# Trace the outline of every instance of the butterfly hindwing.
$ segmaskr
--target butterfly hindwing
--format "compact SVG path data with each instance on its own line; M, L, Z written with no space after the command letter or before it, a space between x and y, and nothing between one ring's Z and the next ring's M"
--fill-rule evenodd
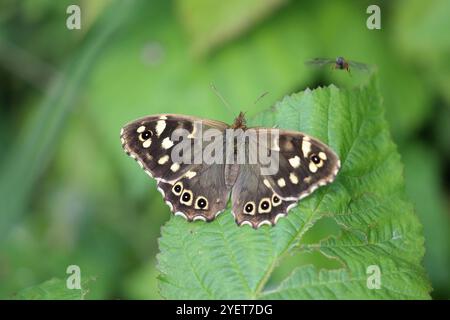
M254 228L257 228L265 224L275 225L280 217L285 216L290 209L295 205L296 201L288 200L284 200L277 194L273 191L271 187L264 182L264 179L260 172L260 167L257 165L242 165L240 169L238 177L232 189L232 212L238 225L248 224Z
M172 182L168 182L158 181L158 187L168 205L173 213L185 217L188 221L197 220L211 221L221 212L225 209L229 198L230 188L226 186L224 174L224 164L213 164L211 165L202 165L194 166L187 171L181 178Z

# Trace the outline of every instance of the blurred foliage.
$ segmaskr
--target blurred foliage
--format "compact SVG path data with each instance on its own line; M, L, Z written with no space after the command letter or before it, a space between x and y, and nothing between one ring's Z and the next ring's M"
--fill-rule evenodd
M66 286L66 281L64 280L54 278L39 285L21 290L18 294L14 296L15 299L30 300L80 300L84 299L87 293L89 292L88 285L91 279L84 280L82 284L80 289L68 289Z
M447 217L444 215L446 204L444 194L439 187L440 183L440 179L439 170L440 166L438 154L435 150L420 143L409 145L403 150L406 176L408 177L407 184L407 191L416 207L416 210L423 225L428 248L426 252L425 266L429 272L436 293L445 296L450 282L450 276L448 267L450 264L450 228Z
M160 228L171 216L154 185L121 150L118 134L123 124L143 115L164 112L183 113L229 121L233 118L209 88L213 82L232 105L254 115L272 105L285 95L319 85L332 83L344 87L358 86L367 76L356 71L350 76L344 72L306 68L303 62L309 58L342 56L378 66L380 89L391 131L405 162L405 177L408 193L416 203L416 211L424 226L426 251L425 266L436 291L431 294L437 298L450 298L448 233L450 226L449 207L450 147L448 130L450 118L450 37L449 2L445 0L422 1L418 0L378 1L382 14L382 30L366 29L366 8L373 1L218 1L214 7L206 0L185 1L101 0L91 1L7 0L0 3L0 141L3 151L0 155L0 297L10 297L24 288L38 285L54 277L64 279L67 265L78 264L84 274L94 275L97 279L91 286L86 298L157 298L155 259ZM78 3L82 10L82 30L69 31L65 26L67 5ZM303 255L299 260L291 258L284 273L297 263L327 266L327 262L315 255ZM324 223L314 227L309 231L326 235L335 231L335 225ZM265 91L270 93L255 105L253 101Z
M176 5L180 19L189 34L190 34L193 52L199 55L203 55L220 45L245 32L258 22L271 15L277 7L286 3L286 0L254 0L242 1L238 0L224 1L213 1L195 0L187 1L177 0Z

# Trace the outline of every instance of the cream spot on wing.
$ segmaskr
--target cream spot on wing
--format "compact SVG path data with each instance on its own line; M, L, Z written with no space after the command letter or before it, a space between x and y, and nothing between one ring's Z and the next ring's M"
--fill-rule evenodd
M313 173L315 173L318 169L318 167L312 162L310 162L309 166L309 170Z
M161 187L157 187L157 190L161 193L163 197L165 197L165 193L163 189Z
M144 149L145 148L149 148L151 144L152 140L151 142L151 139L147 139L149 140L145 140L142 145Z
M265 221L261 221L257 226L257 228L259 228L264 225L267 225L271 226L273 224L268 220L263 220Z
M189 179L191 179L196 176L197 173L193 171L190 171L190 170L186 172L185 176Z
M181 181L177 182L172 188L172 192L176 195L178 196L182 193L183 189L183 185Z
M307 158L309 153L311 150L311 143L304 138L302 142L302 151L305 158Z
M337 166L333 173L335 176L336 176L340 169L341 165L341 163L339 159L337 162Z
M163 115L164 116L160 116L159 119L162 120L167 120L167 116Z
M293 168L298 168L300 165L300 158L298 156L294 156L296 157L291 158L288 160L290 164Z
M206 221L206 218L200 215L196 216L192 219L195 221L199 220L204 221Z
M264 179L263 182L266 187L270 189L271 187L271 186L268 180L266 179Z
M186 205L189 206L192 204L193 200L193 195L192 191L188 190L185 189L182 194L180 198L180 201L181 203ZM185 195L189 195L187 200L183 199L185 198Z
M164 155L166 156L162 156L158 161L158 164L162 165L166 163L169 159L169 156L168 155Z
M171 141L170 137L165 137L167 138L163 139L162 144L161 144L164 149L168 149L174 145L175 144Z
M299 200L301 200L308 196L310 193L311 192L304 192L306 193L302 193L299 198Z
M266 213L271 211L271 203L270 198L262 198L260 202L258 208L258 213ZM263 204L267 206L267 208L263 208Z
M284 179L283 178L279 178L277 182L278 186L283 187L287 184L286 183Z
M180 212L175 212L174 215L176 216L180 216L187 220L187 217L184 213Z
M324 161L322 160L317 164L315 165L319 168L323 167L324 163Z
M245 204L243 209L243 213L247 215L254 215L256 211L256 206L254 202L252 201L250 201Z
M327 160L327 156L326 153L322 152L319 152L318 156L323 160Z
M223 212L225 211L223 210L219 210L221 211L216 212L214 216L216 217L222 213Z
M164 120L158 120L156 126L156 130L157 136L160 136L164 130L166 126L166 121Z
M305 177L303 180L304 182L309 183L311 182L311 176L307 176L309 177Z
M146 127L145 126L142 126L138 127L136 131L139 133L141 133L145 131Z
M209 206L208 201L205 197L201 196L199 196L195 201L195 209L207 210ZM200 205L200 201L203 200L203 203L201 207Z
M180 167L179 163L173 163L170 168L170 170L174 172L178 171Z
M271 202L272 200L272 205L275 207L281 205L282 203L282 202L279 196L275 194L273 194L272 198Z
M171 211L173 211L173 207L172 203L168 202L170 201L165 201L165 202L169 207Z
M287 215L283 213L278 213L280 214L277 214L274 220L275 225L276 224L280 218L284 217Z
M293 173L290 173L290 174L289 178L292 183L294 184L298 184L299 181L297 176Z
M153 176L150 171L146 170L145 169L145 173L151 178L153 178Z

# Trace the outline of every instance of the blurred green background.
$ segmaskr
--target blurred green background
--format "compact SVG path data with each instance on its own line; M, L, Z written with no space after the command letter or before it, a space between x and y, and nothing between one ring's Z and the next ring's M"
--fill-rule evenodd
M93 277L87 298L158 299L156 258L161 225L170 218L169 210L156 191L155 185L121 149L119 132L122 125L144 115L167 112L189 114L231 122L235 116L226 109L210 88L212 82L238 113L242 109L251 117L288 94L320 85L360 86L368 76L354 69L350 77L346 72L306 67L303 62L311 58L344 56L349 59L376 65L387 118L405 165L406 190L423 225L427 249L424 262L434 289L433 298L450 299L450 32L450 4L449 0L345 1L232 0L124 1L100 0L73 1L29 0L2 0L0 7L0 298L11 298L24 288L36 285L54 277L65 279L67 265L80 265L82 277ZM77 3L81 9L81 30L66 29L67 6ZM381 7L381 30L366 29L367 7L375 3ZM327 235L327 222L312 229L308 237L321 239ZM256 98L266 91L270 93L255 104ZM301 263L318 258L307 254Z

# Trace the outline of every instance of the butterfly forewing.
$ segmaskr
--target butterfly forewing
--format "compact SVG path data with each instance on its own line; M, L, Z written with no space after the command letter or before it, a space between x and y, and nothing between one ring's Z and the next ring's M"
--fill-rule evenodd
M332 182L339 171L340 165L339 157L326 145L316 139L304 134L297 132L280 130L279 145L279 170L275 174L263 177L271 186L271 188L285 200L297 200L308 195L320 186L322 186Z
M201 132L213 127L223 131L226 127L226 124L218 121L206 120L194 117L166 114L162 114L139 119L124 126L121 132L121 137L122 145L126 153L137 161L139 164L150 176L163 181L172 181L180 178L188 171L196 156L196 152L202 152L202 150L193 146L200 141L196 137L201 136ZM191 141L192 150L189 161L173 161L172 152L175 147L181 140L175 141L173 133L177 130L181 130Z
M148 174L157 179L158 183L158 189L163 195L165 201L173 213L183 216L190 221L195 220L201 220L210 221L226 207L230 192L230 188L225 185L224 172L225 174L224 164L216 163L207 164L202 161L203 151L208 144L202 141L202 134L209 129L216 129L216 132L223 132L228 126L223 122L179 115L162 114L143 118L135 121L125 126L121 134L122 144L125 151L139 163ZM187 161L176 161L172 152L182 140L176 140L173 133L178 129L186 130L185 136L190 143L191 151ZM195 162L198 155L201 162Z

